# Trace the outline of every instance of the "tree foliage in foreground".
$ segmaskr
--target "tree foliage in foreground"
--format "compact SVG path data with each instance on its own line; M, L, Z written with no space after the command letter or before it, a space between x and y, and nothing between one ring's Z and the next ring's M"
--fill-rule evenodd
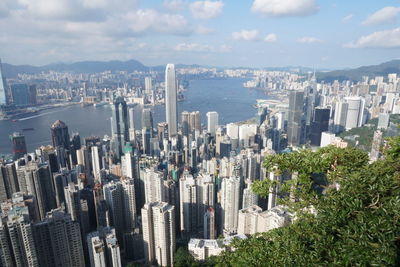
M367 154L354 148L341 149L333 147L322 148L315 152L307 150L285 154L273 155L266 158L264 167L278 174L296 173L295 179L281 182L260 181L252 187L259 195L268 196L270 186L279 186L281 190L280 201L296 214L296 220L289 226L256 235L246 240L233 242L234 251L227 251L218 258L217 266L400 266L400 137L391 140L382 160L369 164ZM326 181L322 194L315 191L317 178L322 178ZM310 213L310 206L316 212ZM290 201L296 198L296 202Z

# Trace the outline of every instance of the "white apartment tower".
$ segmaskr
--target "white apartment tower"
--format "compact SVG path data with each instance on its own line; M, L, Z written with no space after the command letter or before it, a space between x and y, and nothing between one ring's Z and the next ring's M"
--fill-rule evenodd
M173 257L175 250L176 243L175 236L175 214L174 207L165 202L153 202L151 203L146 203L142 209L142 215L143 235L145 259L147 263L155 263L161 266L173 266Z
M237 232L238 220L238 216L240 197L240 177L231 176L230 178L226 178L222 179L221 190L221 197L222 217L222 221L224 234L229 235Z

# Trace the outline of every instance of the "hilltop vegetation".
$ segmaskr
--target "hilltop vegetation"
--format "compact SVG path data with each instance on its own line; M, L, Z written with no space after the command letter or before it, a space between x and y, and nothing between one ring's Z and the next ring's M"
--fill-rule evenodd
M291 173L298 174L283 182L260 181L254 184L253 190L262 196L268 196L270 186L280 186L281 192L279 196L281 204L287 205L288 209L296 214L297 219L290 226L276 229L269 232L256 235L246 240L235 242L233 246L235 250L226 252L218 258L217 266L399 266L400 262L400 136L390 140L383 159L369 165L367 153L355 148L340 149L335 147L324 147L315 152L304 150L291 153L268 156L265 161L265 168L278 174Z

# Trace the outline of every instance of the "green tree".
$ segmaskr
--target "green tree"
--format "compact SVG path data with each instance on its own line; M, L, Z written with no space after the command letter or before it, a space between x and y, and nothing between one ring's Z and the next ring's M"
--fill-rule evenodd
M400 137L391 140L382 160L369 164L367 154L354 148L341 149L334 147L322 148L315 152L304 150L291 153L268 156L265 161L265 168L278 174L295 174L291 180L284 180L280 182L260 181L254 184L253 190L261 196L267 196L271 186L280 186L280 203L286 205L296 216L294 222L289 226L258 234L242 241L235 241L232 248L217 258L217 266L400 266ZM315 190L319 186L323 191ZM310 212L311 206L314 212Z

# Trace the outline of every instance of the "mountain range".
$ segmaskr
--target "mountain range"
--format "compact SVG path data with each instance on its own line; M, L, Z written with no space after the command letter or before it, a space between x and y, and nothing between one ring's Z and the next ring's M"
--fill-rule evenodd
M18 73L33 74L49 71L60 71L58 72L69 71L79 73L93 73L107 71L147 71L151 69L159 71L164 69L166 66L156 66L152 67L146 66L140 62L132 59L133 60L123 61L116 60L110 61L84 61L67 64L68 63L60 63L41 66L23 65L14 65L6 63L2 63L3 76L9 78L16 78ZM389 61L377 65L363 66L358 68L341 70L327 71L321 71L316 74L318 81L332 82L332 81L337 80L341 81L345 80L360 81L363 76L385 76L390 73L396 73L400 75L400 59ZM297 67L289 66L276 68L270 67L265 69L271 70L290 71L296 70L305 73L313 70L311 68L303 67ZM202 67L199 65L194 65L176 64L177 68L188 67Z

